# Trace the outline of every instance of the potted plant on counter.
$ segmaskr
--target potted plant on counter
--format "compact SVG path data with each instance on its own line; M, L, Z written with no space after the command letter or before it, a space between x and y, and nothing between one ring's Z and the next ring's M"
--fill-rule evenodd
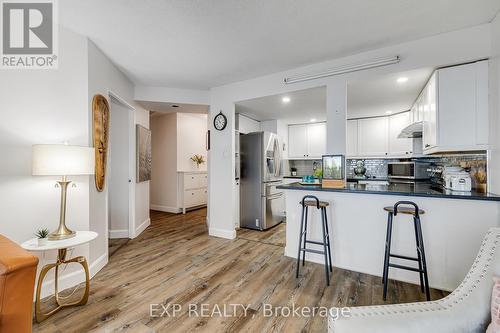
M38 244L39 246L46 245L48 241L49 230L46 228L42 228L44 229L39 229L35 234L36 238L37 236Z

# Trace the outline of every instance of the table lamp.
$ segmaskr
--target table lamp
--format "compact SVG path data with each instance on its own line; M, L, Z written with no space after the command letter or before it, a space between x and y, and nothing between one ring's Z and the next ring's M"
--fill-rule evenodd
M53 232L48 235L48 240L58 240L70 238L75 236L75 232L67 228L65 224L67 187L72 182L67 179L67 176L76 175L89 175L94 174L95 162L94 148L90 147L65 145L49 145L44 144L40 145L33 145L32 152L32 175L47 176L62 176L62 180L57 182L61 189L60 218L59 227Z

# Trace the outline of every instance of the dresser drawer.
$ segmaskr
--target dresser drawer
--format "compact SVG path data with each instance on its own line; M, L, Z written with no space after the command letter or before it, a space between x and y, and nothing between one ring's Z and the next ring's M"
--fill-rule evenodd
M190 207L207 204L206 203L206 195L207 197L206 189L195 189L191 190L185 190L184 193L184 206L186 207Z
M201 182L201 178L203 175L204 174L190 173L186 173L188 174L184 174L184 188L185 190L195 188L199 188L203 186L200 186Z

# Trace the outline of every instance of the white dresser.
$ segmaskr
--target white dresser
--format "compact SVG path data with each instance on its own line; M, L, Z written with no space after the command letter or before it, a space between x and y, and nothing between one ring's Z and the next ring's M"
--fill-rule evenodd
M186 213L186 209L203 206L207 204L207 190L208 176L206 171L191 171L189 172L179 172L178 177L179 175L179 193L180 205L182 208L183 215Z

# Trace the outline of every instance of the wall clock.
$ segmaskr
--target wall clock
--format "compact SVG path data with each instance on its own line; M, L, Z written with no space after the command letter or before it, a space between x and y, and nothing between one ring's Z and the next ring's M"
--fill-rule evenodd
M220 110L219 114L216 115L214 119L214 128L220 131L224 130L227 125L227 119L225 115Z
M92 102L93 120L93 140L95 151L95 182L97 191L102 192L105 186L105 177L107 158L109 131L109 121L110 117L109 112L109 105L107 99L101 95L95 95Z

